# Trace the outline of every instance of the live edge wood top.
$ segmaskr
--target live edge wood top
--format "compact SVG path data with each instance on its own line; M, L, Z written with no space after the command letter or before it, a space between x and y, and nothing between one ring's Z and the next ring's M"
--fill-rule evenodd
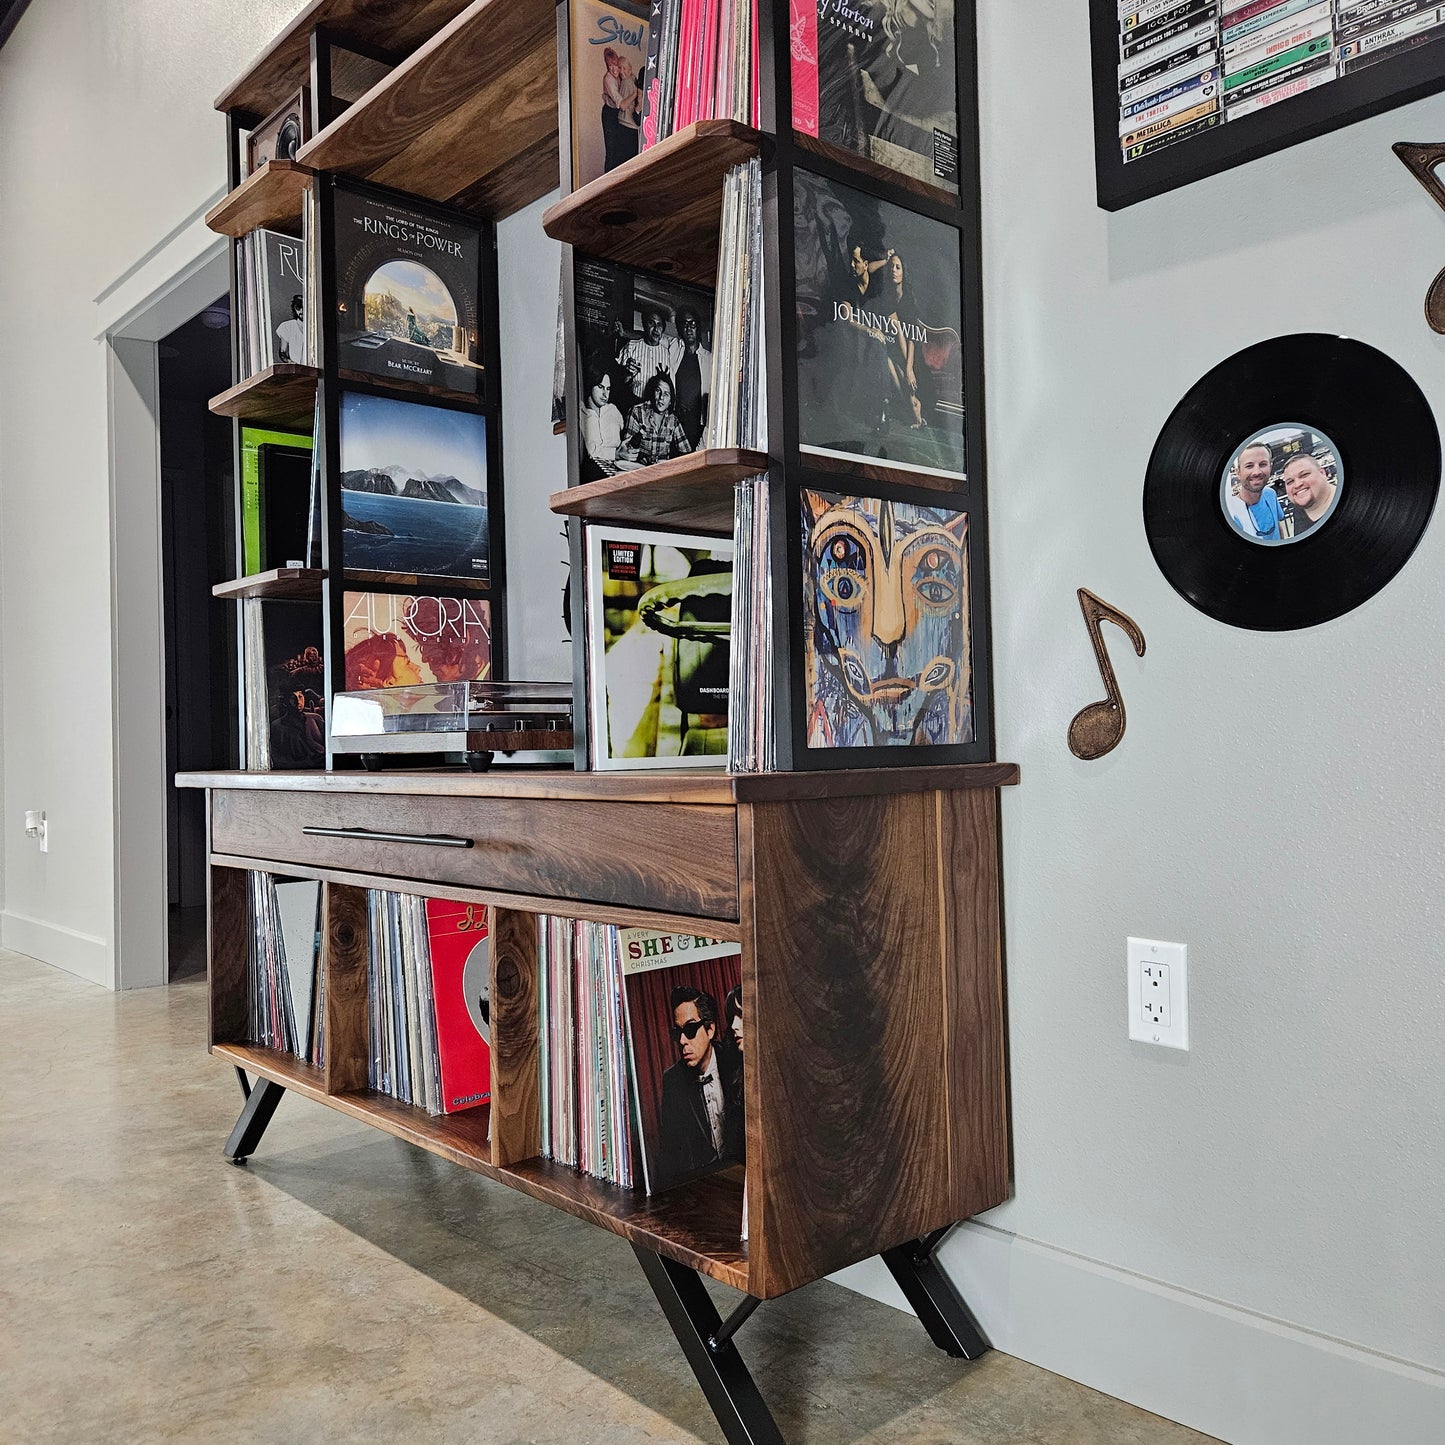
M339 772L305 771L250 772L237 770L177 773L177 787L426 795L455 798L521 798L714 805L993 788L1018 784L1020 768L1010 762L965 765L753 774L732 774L700 770L652 770L632 772L578 772L566 770L495 770L481 774L433 771Z
M757 153L764 137L757 130L730 119L698 121L560 200L543 215L543 228L549 236L597 256L656 271L709 287L714 284L725 172Z
M558 174L556 10L554 0L474 0L298 151L297 159L312 168L345 174L495 218L507 216L556 187Z
M279 34L232 85L215 100L216 110L240 109L265 117L308 80L310 35L319 26L326 26L341 37L388 53L406 54L438 31L467 6L466 0L343 0L313 0Z
M557 514L621 523L689 528L705 532L732 534L736 481L767 471L767 453L737 448L700 450L555 493L549 499L550 509Z

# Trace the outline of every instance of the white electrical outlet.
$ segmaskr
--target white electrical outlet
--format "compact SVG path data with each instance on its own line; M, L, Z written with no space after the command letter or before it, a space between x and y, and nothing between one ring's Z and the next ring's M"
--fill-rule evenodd
M1128 1036L1132 1040L1188 1051L1187 945L1130 937L1127 941L1128 1010Z
M27 810L25 814L25 828L26 836L39 841L39 848L42 853L48 852L48 827L46 813L42 810Z

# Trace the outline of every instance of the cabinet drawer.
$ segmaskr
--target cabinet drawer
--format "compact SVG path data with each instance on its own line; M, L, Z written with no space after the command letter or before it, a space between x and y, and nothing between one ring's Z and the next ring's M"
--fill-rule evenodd
M217 789L211 793L211 845L213 852L272 861L600 903L731 920L738 919L736 815L732 807L553 799L465 798L321 792Z

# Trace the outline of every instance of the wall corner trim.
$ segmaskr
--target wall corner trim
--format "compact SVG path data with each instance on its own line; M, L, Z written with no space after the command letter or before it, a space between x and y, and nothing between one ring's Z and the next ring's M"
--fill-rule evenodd
M0 948L23 954L105 988L113 987L113 963L111 947L106 939L9 910L0 912Z

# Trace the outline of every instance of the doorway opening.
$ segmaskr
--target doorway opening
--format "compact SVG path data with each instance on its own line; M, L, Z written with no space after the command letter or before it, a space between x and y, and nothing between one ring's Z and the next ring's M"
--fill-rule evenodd
M165 724L167 975L170 982L205 971L207 859L205 793L174 787L176 771L233 768L239 761L238 682L234 605L211 595L214 582L237 575L233 425L208 411L207 401L232 383L229 301L223 297L165 336L157 344Z

